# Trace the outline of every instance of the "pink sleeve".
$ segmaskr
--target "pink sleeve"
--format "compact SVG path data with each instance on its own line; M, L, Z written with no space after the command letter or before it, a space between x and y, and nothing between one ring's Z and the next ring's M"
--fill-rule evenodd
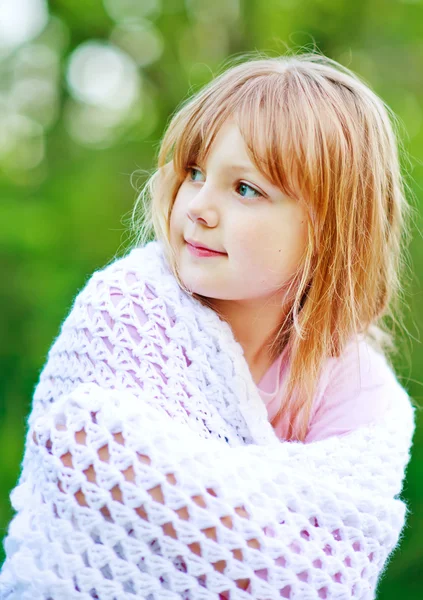
M334 359L330 359L326 375L328 382L322 393L317 397L305 443L321 440L330 436L346 434L381 417L390 405L392 392L392 383L395 376L384 356L375 351L366 341L362 340L358 342L349 344L341 357Z

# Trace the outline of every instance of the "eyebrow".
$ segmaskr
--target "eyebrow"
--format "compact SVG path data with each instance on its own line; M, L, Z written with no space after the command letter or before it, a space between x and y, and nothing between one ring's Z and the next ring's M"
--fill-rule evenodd
M231 165L227 165L223 167L224 170L231 171L244 171L257 172L257 168L256 170L252 165L246 164L233 164Z
M264 175L259 172L257 168L255 168L252 164L244 163L234 164L224 165L222 168L223 171L229 172L233 172L240 171L249 172L254 175L262 177L265 181L265 185L269 188L269 193L276 193L280 191L278 187L267 179Z
M222 169L223 171L230 172L237 172L241 171L248 172L255 175L255 176L259 176L263 177L263 176L254 165L246 163L240 163L236 164L223 165ZM267 181L266 184L275 187L272 183Z

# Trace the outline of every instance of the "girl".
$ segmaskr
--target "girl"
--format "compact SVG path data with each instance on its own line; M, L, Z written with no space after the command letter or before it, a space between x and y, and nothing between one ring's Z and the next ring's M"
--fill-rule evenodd
M0 579L1 599L237 598L374 598L378 579L405 523L405 504L399 499L414 427L413 408L386 356L395 343L382 319L398 310L403 239L410 210L405 200L395 137L385 104L349 70L318 54L273 58L254 57L232 66L182 105L170 121L159 151L158 166L139 197L144 211L133 219L139 237L135 249L95 273L77 298L54 343L34 394L21 478L11 497L16 513L5 541L6 559Z

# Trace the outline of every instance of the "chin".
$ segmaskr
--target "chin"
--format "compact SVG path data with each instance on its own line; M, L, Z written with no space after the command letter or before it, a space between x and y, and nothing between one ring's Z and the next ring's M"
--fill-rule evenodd
M186 287L191 293L195 293L195 294L207 297L215 297L215 295L212 288L206 285L203 285L196 283L195 284L187 283L183 280Z
M186 288L190 293L194 293L198 295L210 298L219 298L219 294L216 294L216 286L212 284L206 282L202 282L189 277L185 277L181 273L181 280Z

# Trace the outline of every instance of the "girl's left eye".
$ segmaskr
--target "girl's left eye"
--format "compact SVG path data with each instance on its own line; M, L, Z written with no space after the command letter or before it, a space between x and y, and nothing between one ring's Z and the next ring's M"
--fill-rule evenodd
M259 191L245 183L242 182L241 181L237 187L237 189L241 191L239 192L242 197L248 198L252 198L261 197L262 195ZM251 196L247 195L243 196L242 190L253 192L254 195Z

